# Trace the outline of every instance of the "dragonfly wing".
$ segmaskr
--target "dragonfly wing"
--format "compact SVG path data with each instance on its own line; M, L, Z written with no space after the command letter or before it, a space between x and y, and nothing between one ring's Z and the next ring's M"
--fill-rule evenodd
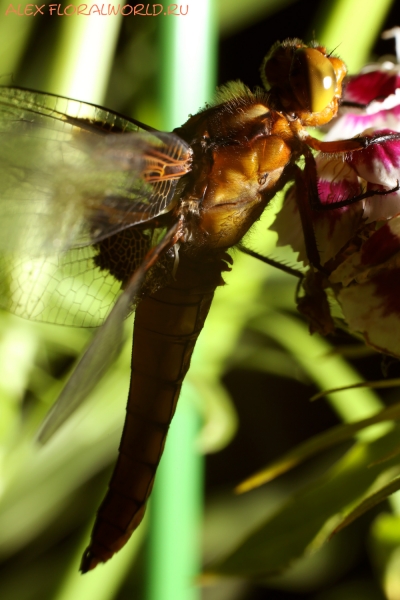
M171 247L178 241L180 234L180 223L178 222L170 229L159 244L148 253L145 259L131 278L124 291L118 299L102 327L97 330L86 350L76 366L55 404L50 411L39 433L39 441L45 443L84 400L119 354L123 340L123 323L143 283L146 274L151 266Z
M85 221L86 225L81 243L100 241L110 235L136 224L145 223L172 210L178 199L175 195L176 188L179 181L190 169L192 152L189 146L175 134L159 132L155 134L147 132L108 136L99 141L94 148L90 148L87 153L90 164L86 166L84 176L81 168L73 170L77 189L80 188L81 201L85 207L86 217ZM90 180L87 190L82 184L86 177ZM96 180L96 187L92 184Z
M176 186L179 180L190 168L191 151L188 145L176 135L154 131L150 132L138 123L96 106L56 96L16 88L0 87L0 222L3 232L0 238L0 306L20 316L39 321L91 327L103 321L113 300L152 246L151 233L143 229L149 221L170 210L174 206ZM109 260L98 260L101 247L108 240L113 255ZM112 265L123 263L124 269L122 276Z
M17 258L11 255L0 254L0 306L20 317L41 322L84 327L94 327L103 322L121 289L121 282L114 278L105 270L96 265L97 248L91 246L80 248L75 248L62 255Z
M189 146L175 134L146 131L137 124L111 112L92 105L50 95L13 88L0 88L0 217L3 229L8 233L0 238L0 250L32 255L54 254L70 248L94 243L135 224L144 223L172 208L177 181L190 170L191 151Z

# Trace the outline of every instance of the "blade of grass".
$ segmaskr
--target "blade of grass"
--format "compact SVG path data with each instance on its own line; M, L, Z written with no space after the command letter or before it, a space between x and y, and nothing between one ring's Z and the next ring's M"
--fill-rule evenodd
M307 440L268 465L263 469L248 478L236 487L236 493L244 493L254 488L264 484L272 480L306 460L326 449L356 436L358 432L377 423L400 419L400 404L398 403L383 410L371 417L352 423L345 423L332 428Z
M385 18L392 4L392 0L383 0L379 2L372 0L336 0L336 2L326 2L322 5L316 20L315 30L317 34L317 39L329 49L336 50L345 61L350 73L355 73L369 60L371 49L376 39L381 33ZM362 23L360 23L360 15L362 15ZM357 33L355 42L354 32Z
M22 18L13 12L17 10L8 0L0 0L0 13L2 17L0 20L0 52L1 76L14 77L24 54L30 36L35 23L35 19L26 18ZM3 85L7 82L2 81Z
M102 103L108 81L120 26L122 22L122 15L111 15L106 17L95 14L72 15L62 20L61 31L55 48L52 68L47 80L46 90L61 95L93 103ZM90 11L91 6L97 6L92 2L88 2L86 12ZM83 6L75 0L69 6ZM107 6L117 6L116 2L111 2Z
M194 395L195 389L185 384L158 472L151 502L150 542L147 587L147 599L152 600L194 600L200 597L200 591L193 585L196 574L200 571L200 541L199 530L202 496L203 464L199 453L195 451L195 440L199 427L199 417L189 391ZM211 97L215 82L216 60L216 33L212 0L204 0L188 5L188 15L163 19L162 24L162 84L161 94L164 111L164 127L170 130L186 121L189 113L194 113Z
M121 585L121 581L125 579L131 568L133 562L136 558L142 544L146 531L147 520L146 517L140 527L123 551L114 556L112 560L94 571L89 572L84 578L79 572L76 567L87 545L87 540L90 535L90 528L86 531L81 544L78 548L64 579L63 584L60 588L57 596L57 600L87 600L92 597L98 600L109 600L115 598Z
M333 388L339 380L343 385L351 385L360 380L359 374L344 360L340 356L330 354L330 346L323 338L316 336L310 336L307 325L292 317L274 313L273 317L257 320L255 327L257 331L263 331L276 340L292 354L315 383L322 388ZM376 394L369 388L360 388L337 393L329 394L329 400L334 410L345 422L360 420L368 417L382 409L383 406Z

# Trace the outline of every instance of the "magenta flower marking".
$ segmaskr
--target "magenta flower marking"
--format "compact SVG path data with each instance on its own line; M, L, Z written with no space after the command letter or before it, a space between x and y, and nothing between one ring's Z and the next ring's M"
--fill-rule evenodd
M400 74L382 70L375 70L370 72L364 73L350 78L346 85L343 100L349 102L354 102L363 105L367 105L376 100L381 101L396 92L396 89L400 88Z

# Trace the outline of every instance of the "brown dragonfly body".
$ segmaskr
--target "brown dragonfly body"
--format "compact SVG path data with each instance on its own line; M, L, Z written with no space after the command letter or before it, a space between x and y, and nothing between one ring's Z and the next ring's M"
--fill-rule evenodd
M191 170L183 178L177 215L170 214L172 221L182 217L184 228L180 242L179 263L173 280L166 286L143 298L136 309L132 364L132 374L126 419L119 457L107 494L99 510L90 545L85 554L82 565L84 571L91 569L101 560L106 560L125 543L142 519L183 380L187 372L194 347L209 310L216 287L224 283L221 275L231 261L226 250L239 242L258 218L275 194L295 175L292 166L303 153L305 144L298 137L303 125L299 119L289 119L285 113L271 109L271 94L264 91L253 93L240 83L233 83L220 93L220 102L192 117L175 133L189 144L193 153ZM339 67L328 113L336 112L341 90L340 84L345 71L340 60L331 59ZM303 120L312 121L309 110L304 110Z
M297 39L274 45L261 67L266 89L253 92L237 81L220 89L214 104L194 116L172 134L161 133L97 107L15 88L0 88L0 170L0 211L3 196L8 201L6 205L31 206L35 202L35 215L44 226L43 236L32 235L32 224L26 225L24 211L14 212L8 227L26 226L22 243L25 256L31 256L33 246L38 256L58 250L57 266L45 259L51 270L52 290L71 278L72 265L79 265L89 291L93 295L109 271L123 291L77 367L44 427L43 440L49 437L87 393L116 354L123 319L136 303L131 382L125 423L119 456L107 493L99 509L90 542L81 565L83 573L108 559L124 545L142 520L183 381L189 367L194 345L205 322L216 288L223 283L222 275L232 262L227 250L240 242L274 196L289 181L295 181L308 256L314 268L321 268L312 227L311 211L318 202L315 160L310 149L339 154L363 148L369 141L365 138L329 143L320 142L309 136L304 127L325 124L337 113L346 66L318 45L306 46ZM91 326L73 296L72 309L63 310L60 300L49 313L42 312L42 299L49 287L32 283L27 302L14 292L3 296L3 304L23 317ZM31 147L40 149L50 166L27 192L27 181L36 167L27 159L24 169L14 170L15 155ZM51 218L66 227L46 231ZM7 252L15 253L20 239L10 242ZM16 172L14 183L22 180L16 192L8 180ZM21 268L21 287L26 285L26 270ZM165 237L155 239L153 233L167 229ZM303 156L305 166L301 170L295 163ZM12 269L4 275L19 280Z
M132 362L132 373L125 425L117 464L110 483L110 488L98 512L90 546L86 552L82 566L84 571L109 558L124 545L143 517L171 420L173 416L183 380L188 370L194 346L208 314L216 287L223 284L221 273L227 270L231 260L225 249L238 243L249 228L259 217L271 198L285 182L282 173L292 154L291 146L282 137L282 128L287 122L269 111L265 103L247 92L245 96L234 100L237 104L226 122L229 105L225 104L208 110L193 118L177 133L189 142L193 150L193 170L187 175L179 208L184 215L186 241L181 242L178 264L175 275L168 285L142 298L136 310ZM226 131L221 131L223 116L233 138L232 144L226 145ZM290 130L286 126L286 137L290 140ZM232 161L232 145L236 155Z

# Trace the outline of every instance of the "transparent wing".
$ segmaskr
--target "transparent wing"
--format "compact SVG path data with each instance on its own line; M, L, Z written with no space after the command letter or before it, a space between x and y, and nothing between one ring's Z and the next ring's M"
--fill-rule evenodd
M82 402L99 381L102 376L118 355L123 341L123 322L133 303L142 285L147 272L159 259L179 238L180 223L176 223L166 234L160 243L154 248L148 252L142 263L128 282L124 291L118 299L102 327L98 329L88 347L76 366L66 385L63 389L56 403L48 414L39 434L39 440L44 444L75 410Z
M95 327L103 322L121 289L139 266L158 235L159 230L143 230L132 227L110 237L96 245L72 249L65 253L52 256L38 256L34 257L0 254L0 305L20 317L42 322L83 327Z
M135 123L95 106L55 96L14 88L0 88L0 218L4 234L0 239L0 251L9 251L32 255L52 254L74 247L91 244L134 224L143 223L172 209L177 181L190 169L191 150L185 142L173 134L146 131Z
M104 319L115 296L139 265L152 243L151 232L143 230L143 224L173 208L176 184L190 168L190 148L175 135L146 131L144 126L101 108L61 97L14 88L0 88L0 224L2 231L0 238L0 305L21 317L48 322L93 327Z

